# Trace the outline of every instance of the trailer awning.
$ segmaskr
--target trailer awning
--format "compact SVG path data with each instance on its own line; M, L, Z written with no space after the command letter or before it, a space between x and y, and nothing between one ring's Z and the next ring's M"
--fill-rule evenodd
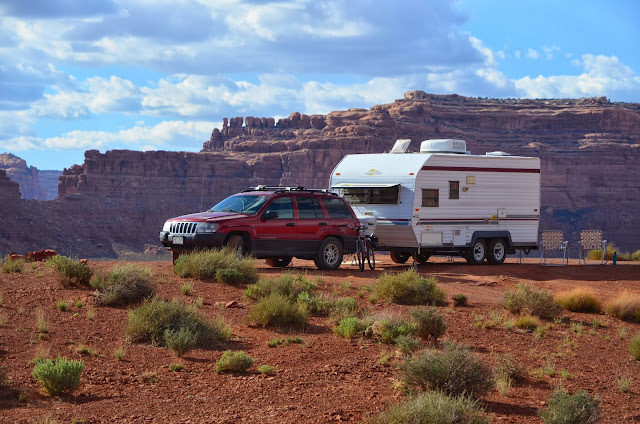
M356 188L391 188L396 187L400 185L399 183L339 183L331 186L332 189Z

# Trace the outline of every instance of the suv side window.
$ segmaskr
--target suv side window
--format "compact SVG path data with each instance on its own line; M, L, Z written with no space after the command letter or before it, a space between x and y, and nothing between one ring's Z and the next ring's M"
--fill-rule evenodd
M296 197L296 201L298 206L299 219L324 219L324 215L320 204L316 198L310 197Z
M276 219L293 219L293 212L292 197L280 197L273 200L272 202L267 208L265 212L274 211L279 215Z
M333 219L346 219L354 218L349 207L342 199L338 198L323 198L322 200L329 214L329 217Z

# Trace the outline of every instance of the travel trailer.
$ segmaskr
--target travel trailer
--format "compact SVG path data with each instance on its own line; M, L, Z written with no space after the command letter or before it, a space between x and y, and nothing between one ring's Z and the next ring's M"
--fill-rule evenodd
M330 179L330 189L335 190L347 200L357 214L376 218L376 232L380 250L389 252L395 262L404 264L412 255L418 263L425 263L431 255L464 256L469 263L482 264L485 260L492 264L502 264L507 254L537 249L538 231L540 212L540 158L512 156L504 152L490 152L483 155L472 155L466 149L466 142L462 140L442 139L423 141L418 153L407 152L410 140L398 140L390 152L379 154L357 154L345 156L332 172Z

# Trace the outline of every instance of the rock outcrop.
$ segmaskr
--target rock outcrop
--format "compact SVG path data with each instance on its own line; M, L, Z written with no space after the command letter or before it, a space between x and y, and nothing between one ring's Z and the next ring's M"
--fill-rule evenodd
M17 182L20 187L20 191L23 199L44 200L49 200L55 198L57 194L57 179L61 173L60 171L46 171L45 181L41 181L42 172L32 166L27 166L26 161L12 154L4 153L0 155L0 169L4 169L11 180Z
M113 245L124 245L139 251L158 244L157 235L165 219L180 214L206 209L228 195L256 184L327 187L329 173L345 154L388 151L397 138L413 138L412 150L418 150L420 141L431 138L459 138L467 140L467 148L476 154L499 150L514 154L542 157L542 229L563 229L574 247L579 229L602 229L606 238L626 250L637 250L640 237L636 216L640 193L640 104L611 103L605 98L566 100L529 100L468 98L455 95L432 95L414 90L393 103L375 106L370 109L353 109L309 116L295 112L285 119L238 117L224 120L221 130L216 128L200 153L170 152L86 151L84 163L64 170L59 180L59 199L52 202L25 203L23 213L41 232L26 241L24 251L52 248L64 254L70 252L82 257L115 255ZM0 228L0 240L6 240L6 229ZM54 243L37 244L43 237Z
M0 202L11 202L16 201L20 199L20 188L18 183L11 181L7 174L5 170L0 169Z

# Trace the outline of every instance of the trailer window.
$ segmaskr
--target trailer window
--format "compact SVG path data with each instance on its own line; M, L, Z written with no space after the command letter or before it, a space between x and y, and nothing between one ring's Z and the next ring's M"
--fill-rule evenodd
M361 188L345 188L342 193L344 198L352 205L359 204L398 204L399 185L391 187Z
M449 199L459 199L459 181L449 181Z
M439 207L439 189L422 189L422 207Z

